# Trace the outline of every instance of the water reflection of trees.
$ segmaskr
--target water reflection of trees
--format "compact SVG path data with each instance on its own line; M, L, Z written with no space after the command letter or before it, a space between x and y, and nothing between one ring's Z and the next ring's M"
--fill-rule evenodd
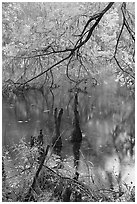
M72 145L66 140L69 140L73 129L74 107L75 92L78 91L78 106L80 125L82 131L83 139L81 149L86 159L92 161L97 172L100 168L105 172L107 179L111 183L112 177L111 173L112 169L106 171L106 163L115 156L118 161L115 165L117 166L118 163L122 166L126 157L134 157L135 136L134 129L134 97L128 97L131 93L129 89L119 85L119 83L115 82L115 88L112 92L110 88L106 87L106 85L93 87L85 92L82 91L85 85L81 83L79 90L71 84L68 92L68 85L55 88L45 87L41 89L31 88L14 91L11 97L7 97L7 106L5 110L7 117L9 114L12 121L13 117L19 133L21 130L18 124L19 120L23 121L24 128L26 128L27 122L33 133L37 134L41 128L48 137L47 141L50 143L54 130L54 108L63 108L64 112L60 133L64 132L62 136L63 141L63 145ZM79 150L77 143L72 150ZM26 135L28 142L30 139L31 133ZM13 105L12 112L10 108L10 102ZM78 160L80 155L76 151L76 155L79 155L76 159ZM12 132L12 125L9 130ZM71 156L73 153L67 153ZM35 121L39 121L39 123L35 123ZM99 178L100 172L98 176ZM17 142L17 135L16 140Z

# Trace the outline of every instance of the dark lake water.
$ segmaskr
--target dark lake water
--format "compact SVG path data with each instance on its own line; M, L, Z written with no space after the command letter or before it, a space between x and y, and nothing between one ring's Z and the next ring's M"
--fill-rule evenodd
M44 142L45 146L51 142L52 137L54 130L54 123L53 110L51 110L52 104L44 98L40 92L33 90L35 91L29 91L23 96L15 96L11 99L3 98L2 103L2 141L3 147L11 147L14 143L18 144L21 138L25 138L25 140L29 143L31 135L37 136L39 134L39 130L43 129L44 138ZM102 186L104 181L106 182L105 185L108 185L108 180L106 176L106 171L114 172L114 170L117 175L120 170L120 166L118 158L116 154L115 154L111 145L112 141L110 136L110 132L113 128L114 125L111 119L103 120L91 119L87 121L81 122L81 127L83 134L83 139L81 147L80 167L79 168L80 174L85 176L90 174L93 175L96 185L100 185L102 179ZM62 154L64 158L68 159L68 168L73 169L73 157L72 146L69 141L71 136L72 126L72 120L66 109L64 115L62 119L61 130L63 145ZM133 176L134 168L127 162L123 169L126 169L123 174L125 180L133 180ZM131 172L132 169L132 174L128 175L129 170ZM10 165L14 166L11 161Z

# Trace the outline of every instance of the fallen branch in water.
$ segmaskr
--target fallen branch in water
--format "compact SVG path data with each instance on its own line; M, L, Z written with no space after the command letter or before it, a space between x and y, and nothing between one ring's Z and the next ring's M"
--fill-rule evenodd
M37 171L36 172L36 173L33 179L32 185L31 185L27 194L25 197L24 202L27 202L31 200L32 194L31 196L31 191L34 190L36 182L37 179L40 172L42 168L46 157L48 153L49 147L50 147L48 144L46 150L43 154L43 156L40 164Z

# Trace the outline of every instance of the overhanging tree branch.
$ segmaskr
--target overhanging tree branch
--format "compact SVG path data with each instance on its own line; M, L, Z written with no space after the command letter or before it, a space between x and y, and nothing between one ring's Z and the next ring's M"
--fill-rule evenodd
M123 69L118 61L117 57L116 57L118 45L119 45L120 38L124 29L124 25L126 27L134 42L135 40L135 39L132 33L132 31L129 26L125 16L126 3L124 2L123 1L121 8L122 13L123 17L123 21L121 29L118 37L117 42L115 47L114 58L117 64L121 71L127 74L133 78L134 80L135 78L132 74L127 71Z
M50 70L54 67L60 64L64 61L68 59L73 55L74 55L75 51L77 50L85 44L87 43L91 36L94 30L97 26L105 13L111 8L114 3L115 2L110 2L102 12L100 12L96 17L96 15L90 18L87 23L82 32L82 33L85 32L86 29L90 23L93 19L96 19L96 22L92 25L87 34L87 36L82 42L83 35L81 39L81 36L80 38L76 43L73 49L66 49L61 51L57 51L53 52L54 54L57 53L66 52L70 51L70 54L66 57L56 63L46 70L34 77L25 82L25 83L19 85L24 85L41 76ZM44 55L36 55L35 57L46 55L46 54L42 54ZM46 53L48 54L50 53Z
M72 55L71 54L69 55L63 59L59 61L46 70L34 77L22 84L19 85L24 85L39 77L41 76L50 70L54 67L58 65L64 61L68 59L70 59L68 58Z
M115 2L110 2L106 8L101 12L96 21L90 29L86 38L86 39L81 42L81 39L80 38L76 44L77 45L77 44L79 45L78 46L74 46L76 47L74 48L75 50L78 49L87 42L90 38L92 34L92 33L99 23L105 13L111 8L114 3ZM90 19L88 24L91 22ZM85 26L83 30L87 29L85 28ZM78 43L80 40L80 43L78 44ZM88 26L87 24L86 28Z
M121 10L123 15L124 23L125 26L131 37L134 42L135 40L134 33L135 32L131 30L133 29L131 29L126 18L126 13L125 15L126 9L126 4L125 1L122 5Z

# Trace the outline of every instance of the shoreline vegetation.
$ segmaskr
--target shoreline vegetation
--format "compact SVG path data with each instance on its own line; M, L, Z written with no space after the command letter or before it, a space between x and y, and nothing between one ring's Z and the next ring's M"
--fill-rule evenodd
M40 160L39 159L39 151L37 146L31 147L23 141L18 145L16 145L14 151L19 152L20 159L17 159L15 166L10 169L10 165L7 171L6 162L8 165L8 160L13 162L8 155L8 151L3 154L2 177L3 180L2 197L3 202L32 202L30 201L39 202L135 202L135 188L127 185L123 183L122 191L119 191L118 185L112 189L99 186L95 186L93 179L91 183L91 176L90 174L85 178L79 174L78 177L75 170L69 169L67 165L67 160L64 160L59 156L53 153L53 148L51 149L48 144ZM16 174L12 175L12 171L14 172L16 169Z

